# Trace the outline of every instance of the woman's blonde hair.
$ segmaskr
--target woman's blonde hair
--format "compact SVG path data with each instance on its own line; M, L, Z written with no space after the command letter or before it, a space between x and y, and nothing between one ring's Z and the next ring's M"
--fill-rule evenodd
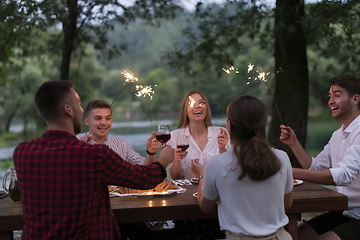
M255 97L248 95L241 95L230 102L227 109L227 116L230 126L230 139L233 146L234 153L241 168L241 173L238 179L242 179L248 175L253 181L262 181L276 174L281 168L281 162L272 150L266 139L266 133L267 111L264 103Z
M189 125L189 120L187 112L188 112L189 102L189 97L194 94L200 94L204 101L205 101L207 113L205 119L205 126L212 126L211 117L211 112L209 103L207 98L204 93L201 92L196 90L193 90L188 93L185 96L182 101L180 113L180 118L178 128L184 128Z

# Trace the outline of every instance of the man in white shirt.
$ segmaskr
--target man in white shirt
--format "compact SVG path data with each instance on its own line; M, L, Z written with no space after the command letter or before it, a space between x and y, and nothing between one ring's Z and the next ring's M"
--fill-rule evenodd
M146 158L135 152L131 145L123 139L119 137L113 135L107 134L111 128L112 124L112 112L111 105L107 101L101 100L94 100L89 102L85 109L84 116L85 116L84 121L89 127L89 132L81 133L77 135L78 139L94 144L105 144L111 148L121 156L124 160L134 164L147 165L154 161L157 150L161 147L161 143L157 140L156 141L155 132L153 132L151 137L147 141L146 146L147 144L147 154Z
M337 191L348 196L348 210L341 212L331 212L320 215L303 224L299 228L299 240L303 239L330 240L345 240L360 239L360 177L358 177L360 168L360 79L350 75L336 76L331 79L331 86L329 92L329 99L328 104L332 112L332 117L339 120L343 125L337 130L336 130L322 152L318 154L316 158L311 157L304 149L298 141L294 132L289 126L280 125L281 131L280 140L291 148L300 163L304 169L293 168L293 177L315 183L337 186Z

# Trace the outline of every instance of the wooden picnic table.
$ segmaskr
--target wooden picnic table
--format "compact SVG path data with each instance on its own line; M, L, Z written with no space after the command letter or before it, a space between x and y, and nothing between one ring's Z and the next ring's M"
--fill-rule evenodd
M217 218L217 209L208 214L203 213L197 204L197 200L193 195L197 190L197 184L190 186L186 186L187 191L184 193L180 193L175 196L160 198L153 198L133 196L115 197L111 198L111 204L113 211L118 223L129 223L158 221L173 220L190 219ZM301 213L326 211L343 210L347 209L347 197L330 189L318 184L308 183L306 182L293 188L294 199L293 206L286 213L289 218L289 223L286 228L290 233L294 240L297 240L297 221L301 219ZM22 213L21 204L12 203L9 197L0 200L0 240L8 240L13 239L13 230L18 230L22 229Z

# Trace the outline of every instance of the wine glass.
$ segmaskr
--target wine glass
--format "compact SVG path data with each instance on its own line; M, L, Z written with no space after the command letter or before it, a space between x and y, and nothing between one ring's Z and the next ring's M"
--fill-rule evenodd
M165 146L167 142L171 139L170 130L169 126L165 124L160 124L162 125L157 125L156 138L157 140L161 142L163 146Z
M183 150L181 151L186 151L189 147L188 137L187 137L184 135L178 135L176 140L177 148L181 148Z

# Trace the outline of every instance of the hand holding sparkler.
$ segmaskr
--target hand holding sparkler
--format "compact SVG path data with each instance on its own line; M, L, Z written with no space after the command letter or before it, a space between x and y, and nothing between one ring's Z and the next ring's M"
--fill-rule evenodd
M284 123L281 117L277 106L274 99L273 95L269 86L267 83L268 80L267 77L270 73L271 72L259 72L254 70L254 65L250 63L249 62L248 69L247 73L258 74L253 77L249 76L249 80L253 79L254 80L259 80L263 82L265 82L266 85L270 94L275 107L280 120L283 125ZM250 84L250 82L247 82L247 84Z

